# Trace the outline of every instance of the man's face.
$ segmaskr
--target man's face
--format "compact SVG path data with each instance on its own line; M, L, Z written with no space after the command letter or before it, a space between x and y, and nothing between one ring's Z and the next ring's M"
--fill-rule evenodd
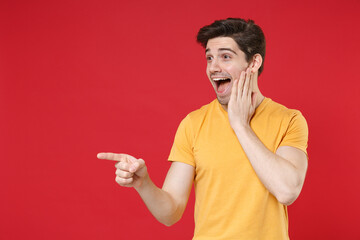
M206 47L206 51L207 67L206 71L209 79L216 93L218 101L223 105L227 105L229 101L231 93L232 86L235 80L240 78L241 72L245 70L249 65L245 57L245 53L240 50L236 42L232 38L228 37L218 37L209 40Z

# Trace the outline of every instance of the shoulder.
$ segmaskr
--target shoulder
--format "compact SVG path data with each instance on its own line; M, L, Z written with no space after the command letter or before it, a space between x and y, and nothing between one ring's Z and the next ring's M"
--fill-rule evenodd
M217 101L216 99L211 102L205 105L204 105L200 108L191 112L187 115L185 119L187 119L193 123L202 122L205 117L216 107L216 101Z
M188 136L192 136L194 137L196 135L203 125L207 118L211 118L212 113L217 107L217 101L215 98L215 100L205 105L204 105L200 108L189 113L181 122L179 126L178 131L182 131L187 132Z
M285 106L270 99L271 98L266 98L265 100L267 101L266 105L264 108L264 113L265 113L272 117L276 118L287 119L290 121L295 118L301 118L305 120L304 116L302 114L299 110L295 109L292 109L288 108Z
M214 103L214 101L210 103L205 105L198 109L189 113L185 118L183 118L178 127L175 137L175 143L185 143L185 142L191 146L192 146L195 138L200 127L204 121L204 120L208 114ZM179 145L183 145L185 144L181 144Z
M268 98L267 98L262 110L258 114L257 119L267 126L278 127L285 133L289 133L289 131L300 131L304 133L308 132L308 127L307 122L305 118L299 110L295 109L291 109Z
M281 104L272 101L269 105L268 109L270 118L269 120L276 119L276 121L279 125L282 138L279 146L289 146L297 148L301 150L307 154L308 131L308 127L307 122L305 118L299 110L295 109L290 109Z
M302 135L308 135L308 127L307 122L305 118L299 110L295 109L290 109L281 104L275 102L271 100L269 104L268 110L270 113L269 117L277 119L281 124L281 125L287 129L286 131L287 133L294 132L300 133L300 131Z

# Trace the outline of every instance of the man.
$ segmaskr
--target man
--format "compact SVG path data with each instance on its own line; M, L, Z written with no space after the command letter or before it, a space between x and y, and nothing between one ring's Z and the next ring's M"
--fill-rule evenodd
M308 133L306 121L299 111L289 109L263 96L258 88L257 79L262 71L265 54L265 40L262 30L250 20L230 19L216 21L212 24L201 28L197 37L198 42L204 47L207 61L207 74L218 98L188 115L179 126L169 158L172 163L162 188L156 187L150 179L144 160L124 154L102 153L98 154L98 158L119 161L116 165L116 182L122 186L135 188L151 212L161 223L170 226L180 219L186 206L191 188L194 182L196 199L195 206L195 226L194 239L277 239L289 239L287 206L294 202L299 195L303 185L307 168L307 156L306 152Z

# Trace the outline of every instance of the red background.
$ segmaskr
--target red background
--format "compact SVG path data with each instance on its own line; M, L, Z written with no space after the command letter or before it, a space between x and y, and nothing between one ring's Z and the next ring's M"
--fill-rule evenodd
M360 168L359 137L359 47L360 5L358 0L328 1L167 1L69 1L12 1L1 0L0 5L0 146L1 156L0 179L1 192L0 205L0 239L191 239L193 231L193 194L182 220L171 228L163 226L152 217L134 190L120 187L114 181L114 162L96 160L96 154L101 151L124 152L145 159L152 179L160 187L169 167L167 159L178 124L186 114L216 97L206 77L204 50L194 41L198 29L216 19L231 17L251 18L263 28L267 39L267 52L264 71L258 82L264 95L291 108L300 109L309 123L309 167L303 191L298 200L289 208L290 220L290 235L292 239L360 239L358 218L360 213L359 172Z

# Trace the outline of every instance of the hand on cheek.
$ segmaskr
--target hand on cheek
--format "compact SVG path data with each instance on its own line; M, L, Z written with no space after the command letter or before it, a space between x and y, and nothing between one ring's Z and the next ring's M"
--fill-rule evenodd
M241 72L239 79L236 79L232 87L232 90L228 106L228 114L229 120L231 125L234 130L243 127L249 126L251 118L255 111L255 94L253 93L254 79L254 72L253 68L249 67L246 70Z

